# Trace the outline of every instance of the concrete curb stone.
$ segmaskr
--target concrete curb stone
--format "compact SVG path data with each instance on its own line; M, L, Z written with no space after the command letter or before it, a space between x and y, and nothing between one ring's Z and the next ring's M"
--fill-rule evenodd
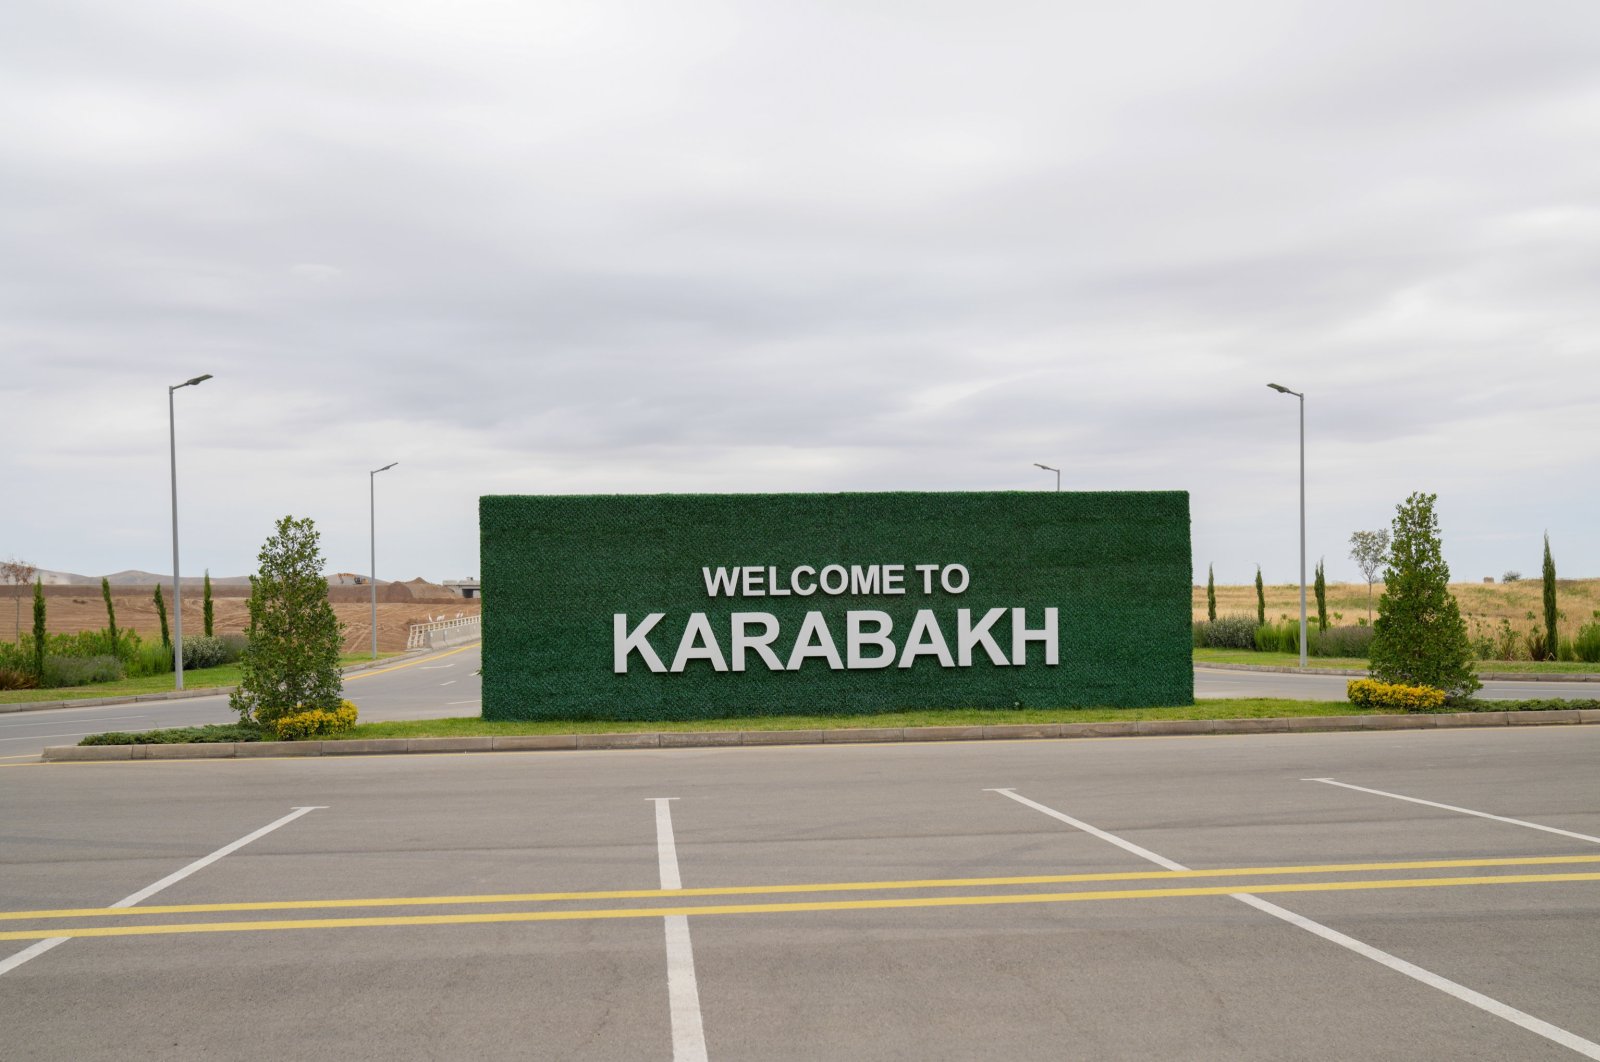
M980 726L929 726L902 728L902 739L911 742L962 740L972 741L983 740L984 727Z
M1192 734L1209 735L1478 727L1600 724L1600 709L1542 711L1187 720L1106 721L1093 723L891 728L843 728L834 730L655 732L332 740L326 741L48 747L40 758L45 762L302 757L403 753L764 746L943 741L1016 740Z
M772 730L770 731L744 731L741 744L747 746L774 745L823 744L823 730L794 730L790 731Z
M274 741L272 742L237 742L233 744L235 758L317 757L324 754L323 741L296 741L292 742Z
M235 744L223 743L170 744L134 746L145 750L145 759L196 759L233 758L235 754Z
M661 734L653 732L637 732L633 733L587 734L577 734L577 749L614 749L653 748L660 747Z
M1135 734L1140 735L1173 735L1206 734L1213 733L1215 720L1145 720L1135 722Z
M490 736L463 736L455 737L413 738L405 739L407 752L435 753L440 752L485 752L492 751L494 738Z
M408 738L391 738L389 739L357 739L322 742L324 755L394 754L408 752Z
M669 731L659 733L660 747L713 747L736 746L742 744L743 733L738 731L673 732Z
M823 739L825 744L896 742L903 741L903 728L845 728L823 731Z
M1507 717L1507 724L1515 726L1575 724L1583 722L1579 710L1551 710L1549 711L1517 712L1504 713Z
M493 751L517 751L577 749L577 734L565 735L517 735L497 736L493 738Z

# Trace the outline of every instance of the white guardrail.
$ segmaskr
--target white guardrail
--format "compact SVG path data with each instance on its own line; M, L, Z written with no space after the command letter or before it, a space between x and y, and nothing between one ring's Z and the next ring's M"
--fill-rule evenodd
M406 649L435 648L461 643L481 637L481 614L410 625Z

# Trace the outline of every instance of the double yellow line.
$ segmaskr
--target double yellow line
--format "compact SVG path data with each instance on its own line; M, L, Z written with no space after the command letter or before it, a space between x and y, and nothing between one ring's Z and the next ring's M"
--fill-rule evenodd
M1232 881L1228 884L1110 890L825 900L714 905L710 904L474 913L73 927L0 931L0 940L34 940L64 937L100 937L287 930L657 918L669 915L731 915L1063 903L1089 901L1159 899L1223 895L1380 890L1520 884L1545 884L1600 881L1600 872L1581 872L1316 881ZM1407 870L1448 870L1597 864L1600 855L1419 861L1298 866L832 883L813 883L680 889L615 890L417 897L331 899L0 912L0 921L36 921L184 914L527 903L763 895L976 888L1125 881L1177 881L1203 879L1368 873Z

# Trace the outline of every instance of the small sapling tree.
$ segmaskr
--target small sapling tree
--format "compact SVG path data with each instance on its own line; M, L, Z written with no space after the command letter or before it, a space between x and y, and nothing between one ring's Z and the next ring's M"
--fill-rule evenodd
M37 568L30 563L14 557L0 563L0 576L14 587L14 638L19 644L21 639L20 616L20 604L23 594L23 587L33 581Z
M112 654L120 658L122 654L120 644L109 580L102 577L102 593L108 616L108 632Z
M1473 653L1464 619L1448 586L1449 570L1442 557L1442 545L1434 507L1436 495L1417 492L1397 507L1384 593L1380 597L1369 658L1371 677L1380 681L1441 689L1452 701L1469 695L1481 686L1471 668Z
M1544 537L1543 570L1543 609L1546 634L1547 659L1556 659L1558 655L1558 622L1556 570L1550 548L1548 531Z
M166 607L161 586L158 582L154 590L153 599L159 622L162 645L167 648L171 648L170 634Z
M239 685L230 698L230 706L240 714L241 722L271 723L279 717L313 709L338 710L343 680L339 668L342 632L330 603L317 532L311 519L287 516L280 520L258 555L259 572L252 576L249 604L249 640L241 659L242 671Z
M204 574L203 591L203 630L206 637L214 637L214 608L211 583L208 568Z
M1257 626L1265 625L1265 605L1264 584L1259 564L1255 578L1255 585L1258 602L1258 617Z
M1319 558L1315 571L1314 589L1317 611L1317 620L1319 633L1325 633L1328 626L1328 616L1326 602L1326 586L1324 566L1324 560Z
M1372 586L1388 560L1390 545L1390 533L1386 528L1375 531L1357 531L1352 533L1350 555L1356 562L1367 582L1369 593L1369 625L1372 620Z
M1209 622L1215 622L1217 617L1216 596L1214 577L1214 565L1208 565L1207 600L1207 614Z

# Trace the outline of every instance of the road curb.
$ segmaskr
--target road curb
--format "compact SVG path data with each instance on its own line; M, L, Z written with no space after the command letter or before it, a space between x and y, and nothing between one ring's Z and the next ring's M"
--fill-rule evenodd
M1519 726L1600 725L1600 709L1567 710L1346 716L1026 724L983 726L856 728L790 731L653 732L561 735L530 735L153 745L54 746L44 749L43 762L303 757L525 751L603 750L970 741L1044 740L1191 735L1224 735Z
M1247 664L1197 661L1192 665L1197 669L1209 669L1326 676L1333 677L1367 677L1370 672L1365 669L1349 669L1309 667L1302 669L1296 666ZM1477 672L1476 676L1479 680L1537 682L1600 682L1600 673L1551 673L1539 674L1520 672Z

